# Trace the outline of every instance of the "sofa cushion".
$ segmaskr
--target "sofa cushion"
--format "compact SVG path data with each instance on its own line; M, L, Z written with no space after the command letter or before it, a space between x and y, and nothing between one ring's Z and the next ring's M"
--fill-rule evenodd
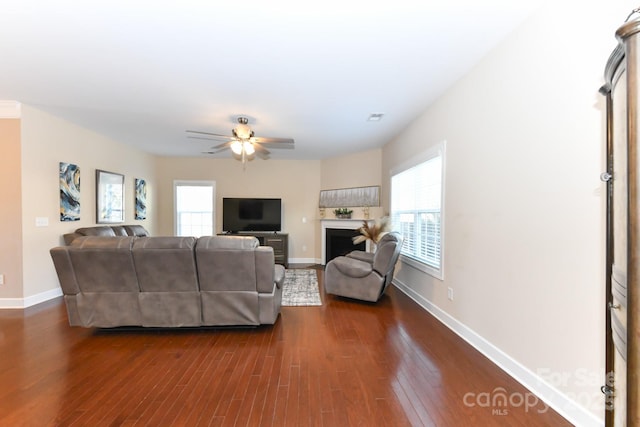
M132 236L136 236L140 237L145 236L149 236L149 234L147 230L141 225L123 225L125 226L121 226L126 230L127 235Z
M79 228L75 231L82 236L108 236L113 237L117 235L112 227L104 226L98 226L96 227L87 227Z
M257 291L257 282L254 251L258 246L258 238L246 236L205 236L199 238L196 245L196 257L200 287L201 291Z
M127 237L82 236L74 240L68 248L70 260L73 267L79 288L83 293L90 292L138 292L139 288L131 251L134 237Z
M139 237L134 240L132 252L141 292L177 292L198 291L197 270L195 261L194 250L196 239L192 237Z
M218 249L222 250L227 249L247 250L256 248L259 246L259 242L257 238L253 236L227 235L229 236L205 236L200 238L198 242L199 247L213 250Z
M112 226L108 228L111 228L116 236L126 236L130 235L127 233L127 231L124 226Z

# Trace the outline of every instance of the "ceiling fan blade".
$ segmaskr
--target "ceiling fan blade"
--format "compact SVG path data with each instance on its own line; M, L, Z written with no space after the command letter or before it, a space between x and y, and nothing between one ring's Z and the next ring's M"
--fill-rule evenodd
M227 140L227 141L236 139L234 137L212 136L208 137L200 136L193 136L189 135L188 138L193 139L205 140L210 141L214 141Z
M270 152L259 144L255 143L253 145L255 149L255 154L259 157L264 160L266 160L270 158Z
M213 147L210 151L203 151L202 154L217 154L226 150L229 149L229 145L225 147L218 149L215 148L217 147Z
M253 137L251 138L252 142L263 143L286 143L293 144L294 140L290 138L279 138L259 137Z
M210 148L213 150L219 150L229 148L230 146L234 141L229 141Z
M210 150L201 152L204 154L216 154L226 150L230 148L231 144L234 141L228 141L230 142L223 143L213 147L212 146Z
M230 135L225 135L206 132L196 131L190 130L186 130L186 132L192 134L196 135L188 135L188 138L198 139L211 140L233 140L237 138Z
M213 136L226 137L232 137L232 136L220 134L213 133L201 131L190 130L186 130L187 133L192 133L196 134Z
M294 149L295 145L292 143L270 142L272 143L261 143L266 146L270 149Z

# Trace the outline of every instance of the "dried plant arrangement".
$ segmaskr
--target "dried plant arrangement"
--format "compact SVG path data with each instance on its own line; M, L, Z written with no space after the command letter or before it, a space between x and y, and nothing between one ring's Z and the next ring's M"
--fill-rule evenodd
M363 224L358 230L361 234L352 238L354 244L359 244L366 241L366 240L370 240L375 243L379 242L382 237L390 231L390 218L387 216L377 219L371 224L367 220L363 221Z

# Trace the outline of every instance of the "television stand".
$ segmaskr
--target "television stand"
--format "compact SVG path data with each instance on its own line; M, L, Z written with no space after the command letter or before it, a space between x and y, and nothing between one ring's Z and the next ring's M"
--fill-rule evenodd
M238 235L247 235L256 237L262 246L268 246L273 248L275 259L275 263L283 265L286 268L288 268L288 233L284 233L272 231L270 232L239 232Z

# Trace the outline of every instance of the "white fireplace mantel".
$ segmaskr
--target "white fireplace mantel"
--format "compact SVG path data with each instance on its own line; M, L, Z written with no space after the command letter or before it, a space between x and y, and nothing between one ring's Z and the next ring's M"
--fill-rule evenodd
M363 222L363 219L323 219L320 221L321 225L321 237L322 241L321 258L321 264L324 265L326 264L326 229L346 229L355 230L361 227ZM372 252L371 243L368 239L366 242L366 252ZM373 222L373 220L368 220L368 222Z

